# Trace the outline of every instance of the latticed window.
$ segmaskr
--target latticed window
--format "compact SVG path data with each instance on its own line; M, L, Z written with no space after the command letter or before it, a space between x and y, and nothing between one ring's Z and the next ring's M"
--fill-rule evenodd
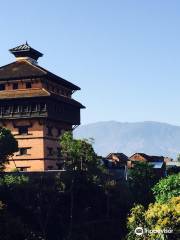
M37 110L37 104L32 104L31 106L31 110L32 112L36 112Z
M24 112L28 112L29 110L29 106L27 105L23 105L22 110Z
M10 106L4 106L4 112L3 110L4 114L9 114L10 112Z
M46 111L46 104L40 104L40 111Z
M52 127L48 126L47 127L47 135L52 136L53 136L52 131Z
M13 111L16 113L20 112L19 111L19 106L18 105L14 105L13 107Z

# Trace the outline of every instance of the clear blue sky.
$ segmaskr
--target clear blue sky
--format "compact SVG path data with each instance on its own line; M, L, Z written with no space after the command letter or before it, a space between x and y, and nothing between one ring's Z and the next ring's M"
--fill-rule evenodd
M8 49L16 46L27 41L31 46L44 53L44 57L39 60L39 64L47 68L55 73L80 86L83 90L75 94L75 98L83 103L87 108L82 111L82 124L110 120L125 121L129 122L151 120L165 122L180 125L180 0L153 0L149 1L139 0L51 0L37 0L25 1L19 0L13 1L7 0L1 2L0 9L0 65L7 64L15 59L8 53Z

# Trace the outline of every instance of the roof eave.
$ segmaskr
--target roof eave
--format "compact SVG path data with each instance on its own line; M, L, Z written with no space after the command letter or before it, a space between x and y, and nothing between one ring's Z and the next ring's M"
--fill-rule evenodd
M51 73L46 73L48 74L44 76L50 80L55 80L60 84L71 89L72 90L77 90L75 91L80 90L82 89L78 86L60 77L56 75Z

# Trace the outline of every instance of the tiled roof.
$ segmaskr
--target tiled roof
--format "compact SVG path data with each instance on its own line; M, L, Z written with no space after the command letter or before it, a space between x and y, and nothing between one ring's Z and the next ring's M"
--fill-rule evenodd
M35 77L40 77L45 75L45 72L40 69L41 68L36 67L33 65L28 63L28 61L19 61L0 67L0 80L7 80L20 79L25 78L23 79Z
M42 97L47 97L51 96L51 97L60 101L61 102L67 103L71 104L80 108L85 108L82 104L73 99L61 96L58 95L47 91L48 90L42 89L25 89L21 90L14 90L4 91L0 91L0 100L2 100L7 99L5 100L12 99L18 99L23 98L23 99L27 98Z
M58 100L62 101L60 102L65 102L71 104L80 108L84 108L86 107L82 105L82 104L75 100L70 98L61 96L54 93L51 93L51 96Z
M36 97L50 96L50 92L49 94L46 90L40 89L25 89L23 90L14 90L4 91L0 91L0 100L7 99L23 98Z
M108 159L110 159L114 156L112 155L116 156L119 160L125 161L128 161L128 157L123 153L109 153L111 154L107 154L109 155L105 157Z
M164 161L164 157L162 156L154 156L148 155L144 153L136 153L132 155L129 159L133 159L135 155L136 157L137 155L141 156L146 160L149 162L151 162Z
M4 66L0 67L0 81L7 80L24 79L40 77L44 78L49 79L69 88L73 90L80 90L80 88L79 87L64 79L58 76L43 68L38 65L33 64L26 60L20 60L22 61L17 61Z

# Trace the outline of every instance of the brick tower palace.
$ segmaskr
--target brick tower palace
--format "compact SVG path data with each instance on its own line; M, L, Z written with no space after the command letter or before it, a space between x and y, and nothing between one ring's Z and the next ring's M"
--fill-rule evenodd
M65 130L73 130L74 127L80 124L80 109L85 107L78 102L72 99L72 94L81 88L75 85L39 66L37 62L38 58L43 56L43 54L32 48L27 43L9 50L16 57L16 61L4 66L0 67L0 126L10 129L13 134L18 141L19 146L19 150L10 160L6 167L6 171L10 171L17 168L21 171L40 171L61 169L62 164L60 153L59 137Z

